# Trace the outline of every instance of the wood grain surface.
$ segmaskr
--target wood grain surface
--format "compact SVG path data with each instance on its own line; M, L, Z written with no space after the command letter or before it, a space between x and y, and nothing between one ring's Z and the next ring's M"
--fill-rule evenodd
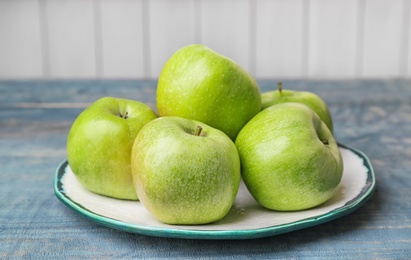
M340 142L363 151L370 159L376 175L377 187L375 194L362 207L346 216L317 226L281 235L258 239L233 241L211 241L158 238L127 233L100 226L75 213L56 198L53 189L53 182L57 165L66 158L66 137L74 119L90 103L103 96L113 96L134 99L145 102L155 109L156 81L113 80L109 81L80 80L76 81L0 81L0 259L44 259L89 258L96 259L191 258L254 259L258 258L303 259L311 258L354 259L411 259L411 82L406 80L301 81L291 80L283 82L283 88L313 91L323 97L329 106L334 119L336 139ZM259 81L262 92L276 88L276 81Z

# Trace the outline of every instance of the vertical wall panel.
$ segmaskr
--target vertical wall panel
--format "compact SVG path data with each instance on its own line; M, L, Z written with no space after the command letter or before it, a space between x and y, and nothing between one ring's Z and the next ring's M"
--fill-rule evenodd
M308 70L309 77L316 78L335 78L354 77L355 75L357 33L357 0L347 0L343 1L337 0L310 0L310 6L309 39Z
M403 55L405 55L405 59L403 63L403 72L402 76L407 78L411 78L411 16L411 1L407 0L404 0L404 14L407 17L403 17L403 22L404 22L403 26L404 38L404 48Z
M47 26L48 36L49 58L50 76L54 78L64 78L71 77L75 78L92 77L96 76L96 58L93 1L71 0L63 0L57 1L49 0L46 4Z
M402 25L402 13L403 2L397 0L393 1L381 0L366 0L365 7L364 43L363 50L364 54L363 58L362 77L369 78L375 77L379 78L384 77L396 77L400 75L400 57Z
M39 14L39 10L37 1L20 1L6 0L0 2L0 78L34 78L42 77L43 73L42 68L41 41L40 37Z
M195 37L194 0L176 0L172 1L162 0L151 0L147 1L149 12L149 50L150 56L149 56L151 68L147 76L153 78L158 78L161 70L168 58L176 51L185 45L192 44Z
M259 78L281 78L302 77L302 58L303 44L302 40L303 20L303 8L302 1L298 0L293 1L281 0L258 0L256 10L257 10L256 21L256 76Z
M102 54L102 63L103 77L108 78L142 78L144 70L143 53L143 28L142 5L141 1L123 0L118 1L114 0L101 0L101 6Z
M203 0L201 3L201 42L218 52L234 60L247 70L250 70L250 8L250 0Z
M364 78L411 77L411 0L405 0L193 0L0 0L0 79L25 78L157 78L166 60L178 49L191 43L202 43L236 61L258 78Z

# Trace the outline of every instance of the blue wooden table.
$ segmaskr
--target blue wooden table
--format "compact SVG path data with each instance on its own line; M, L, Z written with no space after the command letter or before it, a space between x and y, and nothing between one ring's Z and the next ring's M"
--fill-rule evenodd
M66 158L65 144L68 131L74 119L88 105L99 97L112 96L136 99L145 102L155 108L156 81L88 81L0 81L0 259L18 259L107 258L111 259L126 258L230 258L234 259L253 258L288 258L373 259L411 259L411 81L401 80L331 81L283 81L284 88L312 91L322 96L329 105L334 119L336 139L340 142L363 151L370 159L376 173L377 185L375 193L363 206L348 215L327 223L281 235L249 240L198 240L163 238L126 233L95 224L64 205L56 197L53 190L53 182L57 165ZM276 88L276 81L258 81L262 91Z

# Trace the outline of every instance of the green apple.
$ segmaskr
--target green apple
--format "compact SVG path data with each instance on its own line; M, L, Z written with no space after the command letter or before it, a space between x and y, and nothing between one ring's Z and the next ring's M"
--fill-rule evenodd
M235 145L229 137L221 131L200 122L178 117L161 117L148 123L138 134L133 145L131 160L132 176L140 201L153 216L162 222L169 224L205 224L222 219L230 209L238 192L241 176L239 155Z
M343 168L342 158L337 144L331 132L322 120L307 106L300 103L289 102L269 107L262 111L249 121L240 132L235 143L238 149L242 165L242 177L251 195L263 206L269 209L281 211L292 211L308 209L321 204L332 197L342 178Z
M302 103L308 106L317 113L317 114L330 130L333 133L333 124L331 115L327 106L323 99L314 93L305 91L283 90L281 81L278 85L278 90L271 91L262 93L261 97L262 101L262 109L278 104L288 102L293 102Z
M122 199L137 200L138 198L132 181L130 165L131 151L134 140L141 128L147 123L157 117L156 113L147 105L138 101L109 97L105 97L96 101L80 113L73 123L68 135L67 144L67 151L68 161L71 168L76 177L85 188L95 193L115 198Z
M244 125L249 120L261 110L261 94L258 85L252 76L239 65L232 60L218 53L203 45L195 44L183 47L172 55L163 67L159 77L157 91L157 108L160 116L178 116L203 122L224 132L233 140Z

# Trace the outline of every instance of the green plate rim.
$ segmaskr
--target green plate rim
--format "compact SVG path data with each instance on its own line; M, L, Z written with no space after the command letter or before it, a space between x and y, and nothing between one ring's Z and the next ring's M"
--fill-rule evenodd
M315 216L285 224L272 226L263 228L232 230L200 230L180 229L171 225L167 228L146 226L128 223L100 215L89 210L78 203L70 199L65 193L61 180L65 173L65 169L68 164L67 160L62 161L58 166L55 172L54 189L56 195L58 199L70 208L81 215L97 223L107 227L132 233L160 237L194 239L252 239L277 235L321 224L341 217L354 211L364 204L374 193L376 186L376 180L374 170L368 157L361 151L340 143L338 143L339 147L347 149L354 153L363 159L364 166L368 169L366 182L361 191L355 198L349 201L343 206L321 215Z

